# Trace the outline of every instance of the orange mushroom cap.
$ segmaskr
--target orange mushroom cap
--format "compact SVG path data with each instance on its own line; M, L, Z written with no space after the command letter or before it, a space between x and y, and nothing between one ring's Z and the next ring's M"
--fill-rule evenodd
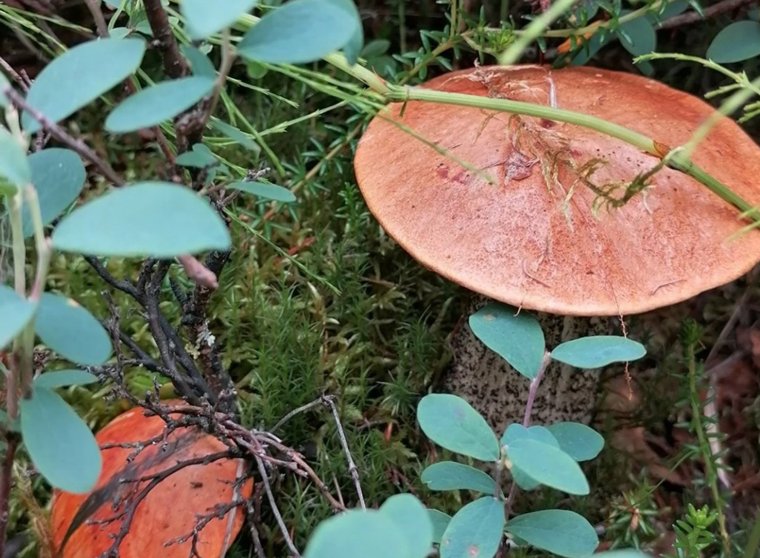
M621 141L579 126L461 106L412 101L390 105L374 118L359 144L355 159L355 173L366 203L385 230L420 263L453 281L493 299L529 309L565 315L590 316L635 314L674 304L740 277L760 259L760 231L730 238L744 225L737 210L687 175L664 167L647 180L647 187L619 207L610 207L602 193L619 199L634 179L654 169L660 160ZM540 103L600 117L647 135L667 147L683 145L714 109L700 99L641 76L584 67L555 70L538 66L478 68L450 73L427 82L423 88ZM760 203L760 149L731 119L723 118L694 152L693 161L752 204Z
M173 430L163 441L150 445L135 455L135 447L110 447L102 450L103 468L95 489L89 494L74 494L58 491L54 495L51 517L55 547L62 558L96 558L109 549L121 527L126 507L133 496L148 483L147 479L138 483L118 482L124 479L140 479L169 469L181 461L225 451L227 446L212 436L190 427ZM236 481L243 471L243 460L225 458L208 463L186 466L158 483L139 504L128 532L118 549L120 558L141 558L149 556L168 558L188 558L193 540L180 543L166 544L192 532L200 517L213 512L215 507L250 496L252 489L252 481L236 488ZM146 416L143 408L134 408L117 417L97 434L96 438L100 446L141 442L162 435L167 424L158 416ZM244 512L237 507L221 517L213 518L199 533L196 548L202 557L222 557L242 528ZM83 506L92 507L92 513L86 518L77 517ZM75 518L78 524L69 532Z

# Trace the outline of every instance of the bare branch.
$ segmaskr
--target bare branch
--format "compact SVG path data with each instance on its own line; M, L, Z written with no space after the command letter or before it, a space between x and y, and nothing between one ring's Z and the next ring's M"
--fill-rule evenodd
M261 476L270 505L271 510L277 522L284 539L292 557L300 558L300 554L293 541L289 533L287 526L284 521L280 512L273 494L268 474L267 475L266 467L259 456L254 456L259 472Z
M14 69L4 58L0 57L0 67L21 87L24 92L28 91L29 87L29 80L25 78Z
M266 558L266 555L264 551L256 525L255 520L256 513L253 504L253 499L249 499L246 504L248 515L248 521L252 540L254 544L254 548L257 558Z
M168 262L159 262L155 268L153 274L144 291L144 306L148 323L163 363L166 365L171 381L183 395L189 398L194 403L199 403L198 394L189 387L185 378L177 369L175 354L176 344L171 347L162 319L162 315L159 308L159 292L161 283L168 267Z
M18 440L18 436L14 433L7 432L5 438L6 446L3 453L2 468L0 471L0 510L3 510L0 514L0 556L4 556L5 547L7 536L7 528L10 517L9 509L10 499L10 493L12 485L13 464L15 459Z
M183 314L182 323L189 329L189 334L194 341L199 356L198 359L203 369L205 379L218 398L216 402L222 411L231 412L234 408L235 386L228 372L222 364L221 349L216 339L209 329L209 323L207 317L207 309L213 291L197 282L192 296L183 306ZM218 278L229 259L229 252L214 251L206 259L204 269Z
M330 407L338 432L340 442L347 460L349 473L353 479L359 500L360 505L362 509L366 509L366 506L361 486L358 469L352 457L340 419L337 408L334 401L334 397L326 396L322 400Z
M107 178L114 186L122 186L124 181L105 160L98 156L96 152L89 147L85 142L70 135L61 127L54 122L50 120L43 114L29 105L21 95L11 87L7 87L2 91L11 102L17 108L25 111L29 114L37 121L55 138L76 152L81 156L96 166L106 179Z
M99 37L109 37L109 32L108 27L101 8L101 0L85 0L88 9L93 17Z
M698 11L692 11L678 15L666 20L657 27L659 29L670 29L706 20L722 13L734 10L743 6L751 4L755 0L723 0L704 9L704 18Z
M96 257L88 256L84 256L84 258L96 272L106 283L112 287L129 295L139 302L141 295L137 288L129 281L116 279Z
M320 398L301 406L289 412L284 416L270 429L272 432L276 432L278 430L286 423L294 417L300 414L319 406L324 406L325 402L323 398Z
M173 34L167 14L162 5L160 0L145 0L143 2L149 24L156 40L156 44L162 55L164 70L167 76L173 79L176 79L187 75L189 71L186 61L181 54L176 40Z

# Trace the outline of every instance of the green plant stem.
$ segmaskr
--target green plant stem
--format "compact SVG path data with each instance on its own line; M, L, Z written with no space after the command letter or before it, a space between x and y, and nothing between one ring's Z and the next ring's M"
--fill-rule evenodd
M659 0L615 19L605 20L599 20L580 28L572 29L558 29L545 31L540 36L548 38L564 38L578 36L584 36L590 33L594 33L600 29L604 29L613 26L619 27L625 23L629 22L644 16L648 13L658 11L668 0ZM527 30L516 30L513 32L517 35L524 34ZM494 32L499 32L502 30L494 29L490 30ZM488 27L484 30L489 31Z
M747 543L744 550L744 558L756 558L760 549L760 511L758 511Z
M706 480L710 488L718 518L719 529L723 544L725 556L730 556L731 548L731 541L726 526L726 520L723 500L719 490L717 473L715 467L714 458L703 422L703 413L699 391L698 374L694 343L689 343L687 350L689 385L689 397L692 415L693 429L697 436L699 447L704 463Z
M453 36L436 46L431 52L426 54L399 82L401 86L406 83L420 72L424 67L446 51L454 47L458 42L457 37Z
M37 264L35 272L35 278L28 299L36 304L40 300L46 282L51 254L51 248L49 240L45 238L38 196L33 185L29 184L24 190L24 194L33 226L37 256ZM20 390L22 396L27 396L31 388L34 371L33 363L35 331L34 326L34 320L26 326L21 335L21 352L19 356Z
M21 210L23 201L22 194L19 192L10 200L9 209L12 237L12 246L14 269L14 286L16 293L23 297L26 297L26 281L25 272L26 256L21 215Z
M231 45L229 29L225 29L222 36L222 41L221 50L222 54L221 63L216 80L213 92L207 108L205 118L208 119L214 112L221 93L224 89L225 83L235 58L235 53Z
M711 60L695 56L678 53L650 53L638 57L634 59L634 64L656 60L673 60L697 63L707 68L722 74L731 79L743 87L754 88L755 94L760 95L760 86L756 85L750 82L745 73L736 73L721 65Z
M17 419L18 417L18 373L12 356L10 368L5 379L5 405L9 423Z
M516 39L498 59L499 63L503 65L510 65L517 61L522 55L526 48L536 39L546 32L546 28L575 4L576 0L557 0L548 10L544 12L523 29Z
M21 212L23 200L22 193L18 191L9 203L12 238L14 274L14 284L15 290L19 296L26 298L26 252L23 231ZM18 417L18 403L20 378L24 376L22 372L32 361L32 355L26 355L26 329L13 341L13 353L9 373L6 378L6 409L10 422Z
M29 297L31 301L38 302L43 291L47 276L52 249L49 241L44 234L44 227L42 219L38 196L36 190L32 185L28 185L24 190L24 194L29 208L33 227L37 254L37 265L34 282Z
M472 107L537 117L581 126L621 140L665 162L667 166L691 176L725 201L733 205L754 223L760 224L760 211L721 182L692 162L686 153L681 149L659 143L654 139L630 129L591 115L524 102L439 91L414 87L389 84L375 73L358 64L350 64L342 53L334 52L322 58L327 62L366 84L386 102L424 101ZM543 33L543 37L563 37L581 35L615 23L622 24L659 9L665 0L658 0L650 5L640 8L611 22L596 22L585 27L572 30L551 30ZM256 24L260 19L246 14L238 20L239 26L246 29Z
M420 101L471 107L543 118L584 127L621 140L662 161L669 167L691 176L725 201L735 206L755 223L760 223L760 211L724 184L692 162L683 150L659 143L650 137L625 127L594 116L558 108L507 99L486 97L407 86L402 87L388 84L372 72L358 65L350 65L342 54L332 52L325 60L363 82L388 101L404 102L411 101Z
M701 141L708 135L710 131L724 116L728 116L737 111L748 102L751 97L760 95L760 77L750 82L745 73L735 73L712 61L698 57L678 54L653 53L639 57L634 62L668 59L699 63L707 68L720 73L736 82L729 87L739 89L725 100L717 110L699 126L690 139L683 147L683 152L686 157L690 157ZM730 88L724 87L712 93L718 94L727 92Z
M461 0L450 0L450 28L449 37L453 37L458 31L460 21L459 16L460 4Z

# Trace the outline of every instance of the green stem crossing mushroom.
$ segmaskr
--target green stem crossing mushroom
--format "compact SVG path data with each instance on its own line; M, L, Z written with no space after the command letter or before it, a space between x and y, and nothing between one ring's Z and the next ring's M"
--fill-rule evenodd
M589 68L552 69L536 66L475 68L443 75L409 91L408 99L388 105L370 124L358 147L354 163L358 184L370 209L387 232L419 262L443 276L483 296L519 307L564 316L628 316L667 307L738 278L760 261L760 231L734 236L743 224L737 209L753 212L760 199L760 148L730 119L722 117L688 159L668 146L685 145L699 125L715 111L700 99L640 76ZM484 394L471 393L469 399L476 403ZM522 114L502 112L508 104ZM455 100L458 104L440 104L443 99ZM721 186L708 191L702 184ZM395 90L380 92L394 97Z

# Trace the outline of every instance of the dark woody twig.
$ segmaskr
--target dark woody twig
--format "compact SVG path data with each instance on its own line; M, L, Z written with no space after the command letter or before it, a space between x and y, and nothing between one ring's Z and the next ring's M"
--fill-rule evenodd
M192 295L183 307L183 324L187 326L191 338L195 340L200 362L204 371L204 375L214 393L221 397L218 401L221 410L229 412L234 408L234 400L235 386L229 374L223 367L219 346L215 338L211 336L207 316L207 309L213 291L201 283L197 283ZM220 274L229 258L229 252L212 252L206 259L204 268L216 276Z
M254 494L254 498L249 499L246 503L246 507L248 514L248 520L250 533L254 544L254 550L256 554L256 558L266 558L266 555L264 551L256 525L256 511L254 507L253 500L257 497ZM259 493L261 489L257 486L256 492Z
M47 130L53 137L67 146L76 152L82 157L96 166L103 176L109 180L114 186L122 186L125 182L106 161L99 157L96 152L89 147L85 142L70 135L66 131L35 108L30 106L22 96L11 87L7 87L2 92L10 101L17 108L25 111L29 114Z
M176 40L173 34L168 18L167 14L162 5L160 0L144 0L143 3L148 21L156 41L156 45L161 52L165 74L169 77L175 79L182 77L188 74L189 69L185 60L181 54Z
M85 256L84 258L93 269L107 284L116 289L127 294L139 302L141 297L139 290L130 282L126 280L118 280L111 274L108 271L98 258L90 256Z
M92 16L99 36L108 38L109 34L108 26L101 9L101 0L85 0L86 5Z
M210 394L208 385L203 377L200 373L193 358L187 353L183 341L174 327L169 322L160 310L157 310L158 314L158 322L170 344L174 350L174 355L177 359L177 363L186 371L189 377L193 379L195 385L200 394L205 395Z
M177 42L175 38L166 12L160 0L144 0L144 6L149 24L156 40L155 44L161 52L164 71L169 78L176 79L189 74L189 67L181 53ZM174 119L177 145L177 152L181 153L187 150L192 145L201 141L205 122L197 122L195 118L188 119L187 115L192 113L193 109ZM203 101L200 106L204 105Z
M704 9L704 18L698 11L692 11L669 18L656 27L659 29L670 29L702 21L725 12L731 11L745 5L751 4L756 0L723 0Z
M28 91L29 87L28 81L9 64L4 58L0 57L0 68L5 72L21 87L24 92Z
M155 266L152 277L145 286L143 304L151 333L156 343L161 359L166 366L170 378L179 391L188 397L190 401L196 404L200 403L199 395L196 390L191 389L185 378L179 371L176 364L175 351L179 348L177 342L170 342L164 322L163 316L159 308L159 300L160 286L168 268L168 262L162 261ZM199 377L193 378L196 382L203 379Z
M7 432L4 438L6 445L2 458L2 468L0 471L0 510L3 510L0 514L0 556L4 556L5 547L7 535L7 528L10 517L10 512L8 508L10 503L10 494L12 486L13 464L15 459L18 442L18 434Z

